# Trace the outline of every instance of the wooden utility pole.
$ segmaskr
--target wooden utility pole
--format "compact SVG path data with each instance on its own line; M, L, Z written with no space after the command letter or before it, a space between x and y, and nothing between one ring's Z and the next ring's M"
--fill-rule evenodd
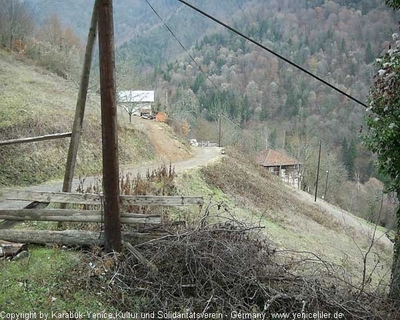
M316 203L318 191L319 175L320 167L321 149L321 142L320 140L319 147L319 152L318 161L317 172L316 183L315 194L315 198L314 200Z
M97 31L98 11L98 4L99 0L96 0L94 5L88 37L83 67L82 71L79 91L76 106L75 116L72 134L69 147L62 191L65 192L71 192L73 178L76 164L77 154L79 146L80 138L82 134L82 130L85 108L88 88L92 61L93 51Z
M221 114L219 114L218 121L218 128L219 126L218 133L218 146L221 147L222 147L221 143L222 133L222 121Z
M100 68L101 109L102 129L103 176L104 192L104 216L105 238L105 247L106 251L115 251L119 252L121 249L121 226L119 204L119 175L118 152L117 118L116 97L115 74L114 38L113 15L113 0L99 0L99 14L98 18L99 40Z
M324 200L327 201L327 194L328 184L329 174L329 170L327 170L326 173L326 181L324 195Z
M285 149L286 143L286 128L284 131L283 141L282 145L282 149Z

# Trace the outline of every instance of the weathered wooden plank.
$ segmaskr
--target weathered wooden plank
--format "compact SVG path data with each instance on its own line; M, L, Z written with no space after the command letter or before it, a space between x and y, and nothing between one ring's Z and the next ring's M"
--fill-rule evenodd
M57 244L78 245L103 245L105 240L104 237L104 233L85 231L70 230L60 231L38 230L22 230L6 229L4 230L0 230L0 239L8 241L23 243L44 244L48 244L53 243ZM165 233L147 233L123 232L122 235L124 241L136 244L141 243L160 237L165 236Z
M91 205L100 205L102 202L102 197L97 194L85 194L75 193L53 192L48 192L25 190L12 190L3 195L6 199L11 200L23 200L43 202L64 203L86 204Z
M97 194L81 194L75 193L53 192L47 192L24 190L14 190L6 193L4 197L9 200L24 200L44 202L63 203L88 204L89 205L100 205L102 202L102 196ZM134 205L145 206L150 205L169 206L203 205L204 201L203 197L183 196L161 196L139 195L120 195L120 201L122 205Z
M4 241L0 241L0 257L4 256L6 257L10 256L14 256L20 252L20 251L25 249L26 245L25 244L8 242Z
M39 202L33 201L35 202L32 202L23 208L26 209L40 209L45 208L50 204L47 202ZM5 220L0 222L0 229L10 229L14 227L15 225L19 223L19 221L18 221Z
M101 211L81 210L55 209L34 210L22 209L20 210L0 210L0 219L3 219L17 221L48 221L71 222L103 222L103 216ZM161 215L150 215L127 213L121 213L121 222L128 224L136 224L140 223L155 224L161 224Z
M159 271L156 265L145 257L144 258L143 254L128 242L124 241L123 244L134 257L141 263L147 267L153 272L156 273Z
M178 196L144 196L140 195L136 196L121 195L120 197L122 204L127 205L139 205L144 206L148 205L171 206L178 206L199 205L203 205L204 201L203 197Z
M46 140L58 139L62 138L71 137L72 133L73 132L69 132L65 133L59 133L32 137L15 139L0 141L0 146L25 143L41 141Z
M121 220L121 223L128 224L141 224L139 223L148 224L161 224L161 217L143 218L134 218L126 217L122 216L120 220Z

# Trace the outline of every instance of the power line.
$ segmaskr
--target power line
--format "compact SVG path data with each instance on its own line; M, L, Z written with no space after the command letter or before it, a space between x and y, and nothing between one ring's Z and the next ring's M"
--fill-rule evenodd
M192 61L196 64L199 69L207 78L214 87L221 93L222 93L220 90L214 83L203 69L197 62L194 58L175 34L172 30L158 13L148 0L145 0L146 2L154 13L160 20L167 29L182 48L188 55Z
M207 13L183 0L177 0L180 2L191 8L197 12L219 24L238 35L266 51L272 54L296 68L317 80L321 82L327 86L366 108L369 108L366 104L333 85L316 75L312 73L306 69L300 66L288 59L272 50L268 48L256 41L230 26Z
M225 100L226 98L223 94L221 90L216 85L208 75L203 69L197 62L194 58L175 34L172 30L162 18L148 0L145 0L146 2L154 13L160 20L171 34L174 38L188 55L192 61L196 64L199 69L207 78L210 82L217 90L222 96ZM221 112L219 114L225 118L227 120L234 125L238 127L244 132L245 132L245 128L244 128L240 125L236 123L228 117ZM246 133L255 138L256 138L256 136L252 134L248 133Z
M223 93L220 89L212 80L209 76L204 70L197 62L172 30L162 18L148 0L145 0L149 6L156 15L161 21L174 38L188 55L190 58L196 65L199 69L207 78L210 82L218 91L222 96L224 99ZM235 125L244 130L244 128L239 125L235 123L222 113L220 114L224 116L224 117Z
M238 127L242 130L244 130L244 128L240 125L236 123L228 117L222 113L221 114L222 118L223 117L228 121L234 125Z
M183 44L168 25L167 24L158 13L156 9L152 6L148 0L145 0L151 9L154 13L161 21L174 38L188 55L192 61L196 64L199 69L207 78L210 82L221 95L223 95L222 91L217 86L203 69L197 62ZM256 139L258 138L253 134L249 132L246 132L246 129L231 119L223 113L219 111L219 117L223 118L241 130L243 134L246 134ZM224 99L226 100L225 96ZM237 138L236 143L238 140ZM221 121L221 119L218 120Z

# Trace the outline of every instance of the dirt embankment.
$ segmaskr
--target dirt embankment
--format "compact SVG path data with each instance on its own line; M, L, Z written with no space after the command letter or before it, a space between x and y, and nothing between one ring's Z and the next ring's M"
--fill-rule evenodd
M180 141L178 137L174 134L172 130L167 124L150 120L146 120L138 117L133 117L132 124L126 124L126 127L134 129L139 130L146 134L154 147L160 161L167 163L188 159L193 156L191 149Z

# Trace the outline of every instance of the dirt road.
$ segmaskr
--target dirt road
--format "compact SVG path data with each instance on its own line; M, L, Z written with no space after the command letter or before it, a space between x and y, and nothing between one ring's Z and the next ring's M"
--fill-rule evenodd
M141 131L147 135L153 146L160 161L169 162L174 162L191 158L191 150L185 145L181 142L168 125L164 123L146 120L136 117L135 118L132 124L125 124L125 127L135 129Z
M185 170L201 166L216 160L220 157L221 152L220 148L196 148L193 152L193 157L189 159L173 162L171 164L178 173ZM125 174L130 173L134 175L140 174L145 175L147 171L158 168L161 164L169 165L170 162L159 161L145 166L129 167L120 170L121 174ZM46 183L30 187L22 188L14 188L16 189L58 192L62 190L62 181L54 181L52 182ZM0 189L0 209L17 209L22 208L30 202L22 201L14 201L4 200L4 195L9 189ZM87 177L85 180L85 185L93 184L94 181L99 179L99 177ZM72 189L75 190L79 183L79 179L74 179Z
M327 202L323 200L318 198L316 203L314 200L314 196L306 192L296 189L292 188L288 186L293 192L300 200L308 203L318 208L322 212L335 218L345 228L351 228L356 231L367 236L368 238L372 238L375 229L374 226L369 224L364 220L355 216L349 212L342 209ZM386 246L393 247L393 243L389 239L381 230L377 229L375 235L375 240L385 245Z

